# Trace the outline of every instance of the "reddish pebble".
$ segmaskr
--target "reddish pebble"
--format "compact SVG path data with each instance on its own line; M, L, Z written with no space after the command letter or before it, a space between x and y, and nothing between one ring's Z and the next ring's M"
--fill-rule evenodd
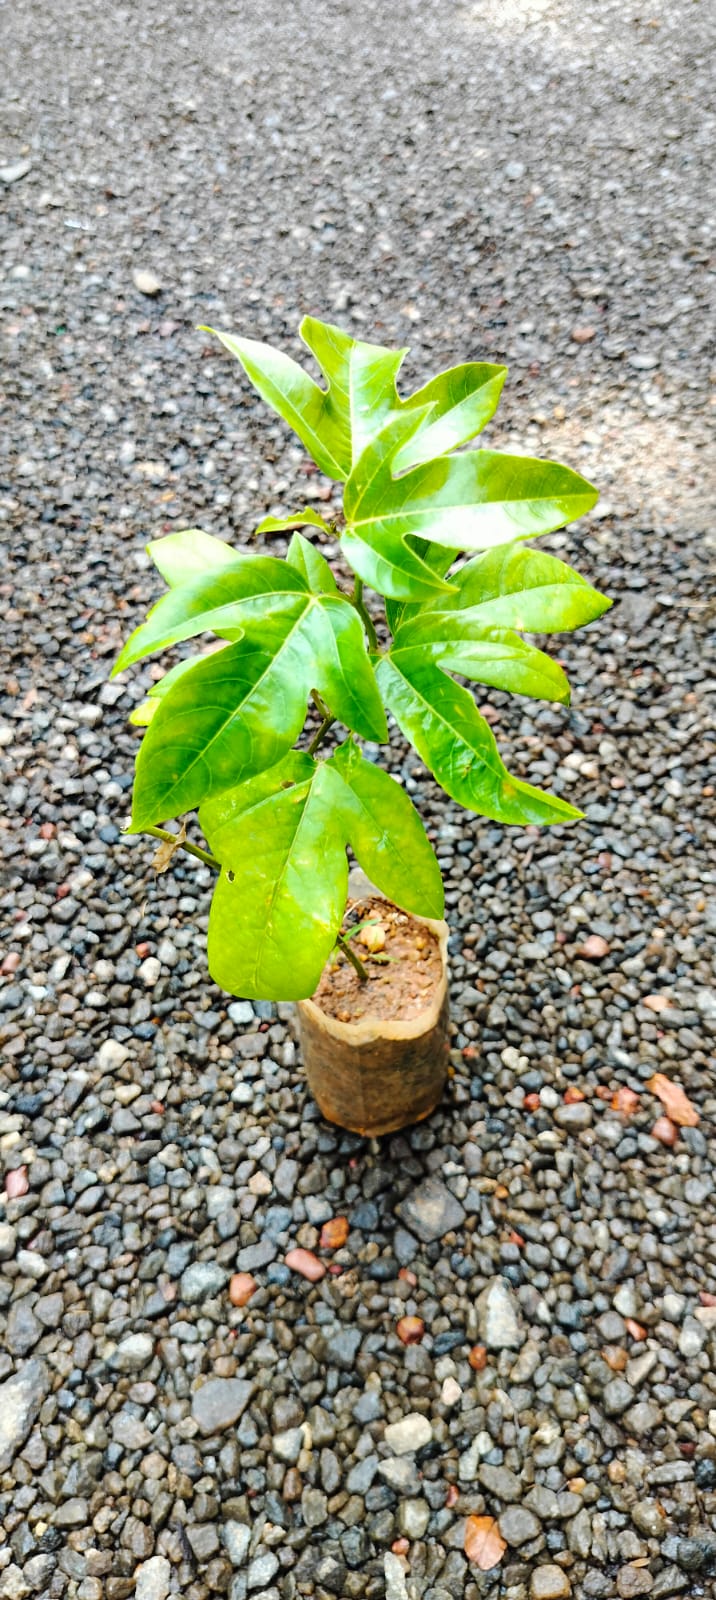
M322 1228L319 1242L321 1249L339 1249L345 1244L349 1231L348 1219L342 1215L327 1221Z
M70 894L70 888L69 884L62 884L57 887L56 894L56 899L62 899Z
M564 1093L563 1099L565 1104L572 1104L584 1101L586 1097L583 1091L576 1086L569 1086Z
M26 1165L7 1172L5 1179L5 1190L7 1197L11 1199L21 1197L28 1193L29 1186Z
M418 1280L416 1275L412 1270L407 1267L400 1267L398 1274L398 1278L403 1281L407 1282L412 1287L416 1287Z
M716 1295L706 1291L699 1291L699 1298L702 1305L708 1307L716 1306Z
M151 1110L154 1114L163 1115L165 1111L164 1103L158 1100L151 1101Z
M593 340L596 336L596 328L587 325L575 327L572 331L571 336L571 340L578 344L584 344Z
M638 1094L626 1086L621 1086L613 1095L611 1101L611 1108L630 1117L640 1106L640 1098Z
M19 952L15 951L10 951L5 957L0 970L3 975L14 973L18 968L21 962L21 956Z
M255 1279L248 1273L240 1272L232 1275L229 1286L229 1297L232 1304L236 1307L242 1307L246 1305L256 1291L258 1286Z
M397 1556L403 1556L408 1554L410 1547L409 1540L403 1536L394 1541L391 1547L392 1553Z
M44 840L49 840L54 837L56 830L56 825L50 822L44 822L39 829L40 837Z
M413 1345L421 1342L425 1333L425 1326L423 1320L414 1316L407 1316L400 1319L396 1326L396 1331L401 1342L406 1345Z
M647 1336L647 1328L632 1318L627 1317L625 1320L625 1326L631 1337L635 1342L642 1342Z
M652 1137L667 1146L672 1146L677 1142L678 1136L678 1130L675 1124L667 1117L659 1117L655 1123L651 1131Z
M540 1105L540 1098L538 1093L532 1092L526 1094L524 1100L524 1109L530 1112L536 1111Z
M150 945L146 942L140 942L136 947L136 953L141 959L145 959L150 953Z
M447 1491L445 1502L445 1507L450 1510L456 1503L459 1497L459 1490L455 1484L450 1484Z
M326 1275L326 1265L322 1262L311 1252L305 1249L298 1247L289 1251L285 1257L285 1264L291 1269L311 1282L318 1282Z
M593 934L588 936L582 945L577 949L576 954L579 957L590 960L600 960L609 953L609 946L606 940L601 936Z
M509 1243L515 1245L519 1248L523 1247L525 1243L524 1237L519 1234L516 1230L512 1229L509 1235Z
M486 1347L479 1345L475 1345L470 1351L468 1357L468 1361L471 1368L476 1371L482 1371L485 1367L487 1363L487 1352Z

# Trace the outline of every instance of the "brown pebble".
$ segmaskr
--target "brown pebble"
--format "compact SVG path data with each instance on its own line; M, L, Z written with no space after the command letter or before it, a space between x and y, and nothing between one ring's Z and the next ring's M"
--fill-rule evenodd
M246 1305L258 1288L256 1281L250 1273L240 1272L232 1275L229 1286L229 1297L232 1304L237 1307L242 1307Z
M651 1131L653 1138L667 1146L673 1146L677 1142L678 1136L678 1130L675 1124L667 1117L659 1117L655 1123Z

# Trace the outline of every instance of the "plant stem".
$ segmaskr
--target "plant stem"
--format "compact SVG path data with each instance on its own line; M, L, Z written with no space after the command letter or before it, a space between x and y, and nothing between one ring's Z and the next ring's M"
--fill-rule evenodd
M207 851L186 841L182 841L177 846L203 863L217 870L221 870L221 864L217 858ZM164 842L175 842L177 837L168 830L157 827L149 827L142 831Z
M353 966L361 983L369 982L369 974L364 965L351 946L350 941L343 933L339 933L337 937L337 945Z
M373 651L378 651L378 641L375 628L363 600L363 581L356 576L351 602L360 616L367 634L370 647Z
M329 714L323 721L310 743L307 752L309 756L313 756L332 726L337 719Z
M333 715L323 701L317 691L313 690L310 695L322 718L322 722L309 744L307 753L312 757L337 719Z

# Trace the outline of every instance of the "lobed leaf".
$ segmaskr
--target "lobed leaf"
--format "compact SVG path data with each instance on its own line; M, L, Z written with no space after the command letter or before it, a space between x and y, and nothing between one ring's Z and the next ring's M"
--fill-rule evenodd
M150 612L148 620L133 632L112 669L113 676L146 655L162 650L205 631L238 637L242 631L246 607L241 603L257 597L264 601L263 610L277 610L295 607L296 594L307 591L306 579L294 568L275 557L259 556L242 556L238 564L170 589Z
M444 914L444 895L441 873L418 813L407 795L394 778L365 759L352 742L348 741L339 747L332 760L350 794L350 806L344 806L348 841L357 859L369 877L384 894L402 908L420 915L438 918Z
M393 419L371 440L346 483L344 505L348 526L340 543L361 578L397 600L431 599L431 592L446 587L405 541L415 535L450 548L477 550L550 532L592 508L598 494L582 477L557 463L484 451L438 458L395 477L392 470L399 450L407 443L405 414Z
M214 334L240 363L249 379L262 397L296 432L319 467L331 478L343 480L350 470L351 456L345 421L340 408L335 405L330 390L325 391L291 358L267 344L234 336L211 328L203 328L206 332Z
M370 765L349 742L327 762L317 763L306 753L292 751L273 768L202 804L199 819L212 850L222 862L222 873L214 895L209 924L209 961L212 978L224 988L241 995L298 999L313 993L341 925L347 893L347 843L380 889L399 905L420 915L441 916L443 907L442 884L438 865L412 803L391 777Z
M399 453L395 466L400 471L449 453L474 438L488 422L496 411L507 374L507 367L484 363L466 363L444 371L411 395L402 405L412 408L431 405L431 413L418 432Z
M475 705L472 695L427 660L418 649L380 658L376 673L385 703L402 730L445 791L463 806L506 824L548 824L575 820L582 814L563 801L511 776L500 758L494 736Z
M340 816L342 782L329 763L312 764L311 776L241 806L229 832L223 829L224 865L212 899L208 935L208 957L211 976L223 989L248 997L300 999L314 992L339 930L346 902L348 868ZM204 824L213 849L216 840L210 823Z
M476 557L450 576L453 592L440 603L441 610L469 610L488 624L541 633L571 631L599 617L612 603L569 566L548 553L509 543Z
M480 608L463 612L427 610L400 625L392 645L391 654L394 660L402 651L418 650L423 658L467 678L511 692L568 704L570 699L569 683L561 666L548 655L529 644L512 629L486 627L480 623Z
M176 682L151 721L137 760L132 831L193 808L198 802L275 763L294 742L303 725L308 696L313 687L324 695L334 715L368 740L386 740L388 728L357 612L341 596L313 595L302 589L274 608L272 596L258 596L237 603L245 632L237 642L194 667Z

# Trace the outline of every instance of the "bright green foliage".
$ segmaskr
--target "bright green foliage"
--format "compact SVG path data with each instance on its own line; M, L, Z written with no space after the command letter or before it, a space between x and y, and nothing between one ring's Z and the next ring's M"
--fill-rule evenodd
M353 744L345 743L330 760L317 762L304 752L292 752L275 767L203 804L199 817L210 846L224 865L212 904L208 946L210 974L220 986L233 990L237 971L241 974L241 993L249 998L278 994L289 1000L313 993L334 944L345 909L347 882L346 844L387 895L408 910L438 917L444 908L439 868L413 805L395 780L366 761Z
M494 415L507 371L502 367L472 361L440 374L409 396L397 389L404 352L365 343L313 318L305 318L299 333L323 375L319 384L293 359L257 341L217 335L265 400L295 430L320 470L344 484L343 521L330 523L310 507L291 516L264 518L257 532L271 535L294 528L285 558L239 551L199 530L182 530L147 547L169 588L125 645L114 671L208 633L215 648L175 663L130 718L146 730L137 760L131 831L141 831L195 809L220 869L209 925L209 965L214 980L236 994L289 1000L313 993L340 929L345 906L348 848L388 899L421 916L441 916L443 900L438 865L411 801L396 781L360 753L357 737L379 745L387 740L386 708L449 796L468 808L510 825L567 823L581 816L571 805L512 776L502 763L491 728L462 680L569 705L569 684L560 664L521 635L573 629L600 616L610 603L563 562L520 542L557 529L594 506L597 494L588 483L563 465L484 450L462 450ZM356 577L352 594L341 589L316 540L337 540ZM295 750L312 700L322 720L308 750ZM384 597L389 636L363 598L364 581ZM315 754L335 723L347 730L330 758Z

